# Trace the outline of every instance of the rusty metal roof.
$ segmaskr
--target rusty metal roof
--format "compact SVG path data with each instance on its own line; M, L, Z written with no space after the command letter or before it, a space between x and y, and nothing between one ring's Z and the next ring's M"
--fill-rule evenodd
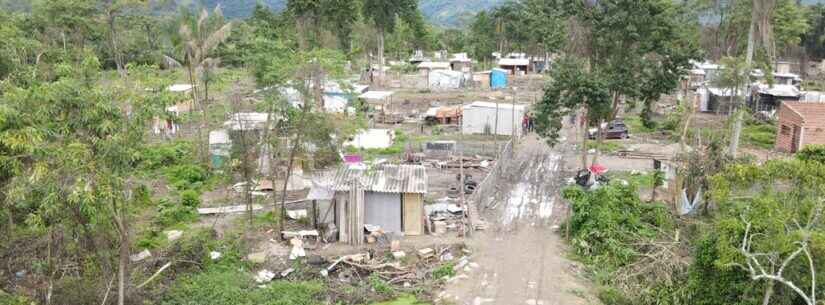
M418 165L405 165L383 164L370 167L363 165L343 165L336 171L327 175L324 182L330 184L332 189L336 191L349 191L351 181L359 181L363 186L365 191L381 192L386 193L414 193L427 194L427 174L424 166Z

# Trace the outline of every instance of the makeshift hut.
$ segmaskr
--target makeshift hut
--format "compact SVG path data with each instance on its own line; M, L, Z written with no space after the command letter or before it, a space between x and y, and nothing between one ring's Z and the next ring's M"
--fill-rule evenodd
M450 70L451 68L450 62L438 62L426 61L418 64L417 68L421 76L426 78L430 76L428 75L434 71L445 70Z
M452 70L462 72L466 74L472 72L472 60L469 58L467 53L455 53L450 60L450 65Z
M461 72L457 71L447 70L434 70L428 74L428 88L437 90L452 89L457 89L463 87L465 82L465 74Z
M530 60L526 58L503 58L499 60L498 65L499 68L509 71L509 74L516 75L523 75L527 73L529 69L530 64Z
M790 102L799 101L802 95L801 91L792 85L759 85L754 87L754 92L748 102L748 106L755 111L761 111L772 112L776 110L782 102Z
M461 107L457 106L444 106L440 107L432 107L428 109L424 117L425 122L432 125L437 124L451 124L458 123L462 113Z
M366 129L368 130L363 130L356 134L351 140L344 143L344 146L349 146L361 149L384 149L392 146L395 136L394 131L389 129Z
M464 107L462 113L463 121L462 132L465 134L487 134L510 135L521 136L522 132L522 126L521 122L523 117L526 112L526 106L522 105L514 105L506 103L482 102L478 101Z
M409 235L419 235L424 234L425 217L423 196L427 193L427 175L425 167L420 165L395 165L387 164L370 167L360 164L358 165L342 165L337 171L323 174L320 178L314 179L313 188L310 192L312 198L319 200L328 198L332 203L335 225L338 229L339 240L356 245L364 243L364 230L376 231L380 230L386 233Z

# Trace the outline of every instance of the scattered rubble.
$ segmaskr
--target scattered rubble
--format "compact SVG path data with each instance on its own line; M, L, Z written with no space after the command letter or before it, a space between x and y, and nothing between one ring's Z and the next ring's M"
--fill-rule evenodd
M136 254L131 255L130 257L130 261L134 262L138 262L143 260L152 256L151 252L147 249L144 249L144 250Z
M183 232L179 230L170 230L172 231L167 231L165 232L169 241L174 241L178 239L182 236Z
M258 272L254 278L257 283L264 283L269 282L275 277L275 273L271 271L264 269Z

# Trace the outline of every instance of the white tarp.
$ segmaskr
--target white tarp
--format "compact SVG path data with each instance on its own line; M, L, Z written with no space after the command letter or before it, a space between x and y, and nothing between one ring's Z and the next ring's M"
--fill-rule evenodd
M387 98L393 95L395 93L392 91L369 91L359 96L361 99L377 101L382 101Z
M496 133L499 135L512 135L514 127L516 136L520 136L522 131L521 124L522 120L527 108L523 105L515 105L515 107L510 103L498 103L498 112L496 108L496 103L490 102L475 102L464 107L463 112L463 118L464 122L462 130L464 134L491 134ZM496 121L498 121L498 128L496 128Z
M457 89L463 86L464 80L464 75L461 71L441 70L435 70L430 72L428 78L428 85L430 89Z
M355 135L352 141L348 141L344 146L351 146L364 149L381 149L390 147L393 143L394 133L391 129L369 129L368 130L364 130Z
M167 90L171 92L179 93L182 92L187 92L189 91L194 87L190 84L174 84L169 86Z
M224 123L224 127L233 130L237 131L242 130L256 130L265 128L265 126L270 116L266 113L259 113L251 112L249 113L235 113L231 115L229 119ZM275 116L270 119L274 121L279 119L279 117ZM276 124L270 124L273 126Z

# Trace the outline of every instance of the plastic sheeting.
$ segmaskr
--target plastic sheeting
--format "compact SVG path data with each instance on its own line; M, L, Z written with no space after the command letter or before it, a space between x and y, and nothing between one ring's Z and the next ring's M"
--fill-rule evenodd
M428 84L429 88L434 89L457 89L463 87L465 79L463 73L458 71L444 70L434 70L429 73L428 80Z

